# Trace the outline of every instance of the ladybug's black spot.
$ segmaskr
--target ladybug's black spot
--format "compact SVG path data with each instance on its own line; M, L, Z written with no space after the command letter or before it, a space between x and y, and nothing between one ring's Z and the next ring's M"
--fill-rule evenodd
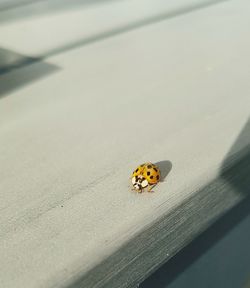
M157 168L154 167L153 169L157 172L158 171Z
M151 174L150 179L153 179L153 176Z
M159 175L158 174L156 178L157 178L158 181L159 179Z
M137 172L138 172L139 169L138 168L134 171Z
M147 168L150 169L152 168L152 165L148 165Z
M147 173L148 177L150 174L149 170Z

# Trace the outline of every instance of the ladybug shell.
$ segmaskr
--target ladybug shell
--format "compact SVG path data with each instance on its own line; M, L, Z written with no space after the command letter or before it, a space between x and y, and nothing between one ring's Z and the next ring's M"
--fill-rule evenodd
M143 175L144 168L145 164L142 164L136 168L132 175L132 177L139 176L139 175Z
M159 182L160 178L160 172L159 168L155 165L151 163L145 163L143 167L143 172L142 174L146 180L147 180L150 185L155 184Z

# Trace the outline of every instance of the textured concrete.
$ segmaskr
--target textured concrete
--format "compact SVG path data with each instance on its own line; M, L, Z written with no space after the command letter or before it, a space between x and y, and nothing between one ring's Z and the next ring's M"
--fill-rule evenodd
M121 287L115 280L120 270L130 267L131 258L116 258L116 268L106 266L92 277L91 271L108 259L138 235L145 231L161 219L176 220L168 223L174 238L175 224L182 225L181 218L170 218L171 213L176 207L188 208L180 205L188 203L197 192L220 175L222 166L231 166L224 159L238 159L237 155L250 144L249 133L234 144L243 128L248 124L250 101L250 39L249 35L250 19L249 0L224 2L129 30L106 39L101 38L87 45L79 42L77 48L39 60L4 74L0 81L0 121L0 173L1 177L0 210L0 258L1 263L0 280L1 287L59 287L73 285L82 279L91 287L100 287L109 283L114 287ZM162 162L165 170L169 170L164 181L155 188L155 193L138 195L130 191L128 179L135 166L145 161ZM5 31L10 29L19 35L21 25L19 21L5 24L0 30L0 40L5 49L27 54L39 47L36 38L40 31L29 23L34 30L29 32L30 45L21 37L19 43ZM244 195L235 196L233 190L224 206L222 197L217 209L197 225L202 230L215 217L242 199ZM128 286L141 279L164 259L159 259L158 263L148 262L141 271L141 265L132 267L139 273L127 278L123 285ZM185 227L182 241L170 253L175 253L200 232ZM136 251L146 251L148 238L140 238ZM41 25L42 32L47 35L50 26ZM155 237L160 237L162 230L154 231ZM25 75L35 75L31 82ZM61 23L67 21L66 11ZM131 256L136 257L135 250L131 250ZM38 70L41 76L35 77ZM56 26L59 20L55 16Z
M201 235L174 257L159 269L150 277L140 285L140 288L149 288L153 287L162 288L218 288L225 287L232 288L239 287L250 288L250 253L249 249L250 235L250 196L249 198L238 205L227 213Z

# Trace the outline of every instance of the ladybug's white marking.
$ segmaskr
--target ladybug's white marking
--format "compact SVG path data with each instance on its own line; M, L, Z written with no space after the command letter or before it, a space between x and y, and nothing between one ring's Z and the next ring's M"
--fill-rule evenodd
M142 181L141 184L142 188L144 188L148 186L148 181L146 179Z
M132 178L132 183L135 189L137 190L141 190L146 187L148 186L148 181L141 175L139 175Z

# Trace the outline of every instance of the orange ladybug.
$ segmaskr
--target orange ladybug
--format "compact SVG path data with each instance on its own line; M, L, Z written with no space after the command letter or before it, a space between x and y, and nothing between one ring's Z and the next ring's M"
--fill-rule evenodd
M137 190L138 192L142 192L144 188L148 187L148 192L150 192L155 185L160 181L160 169L154 164L149 162L147 163L142 164L135 169L132 175L132 181L133 189Z

